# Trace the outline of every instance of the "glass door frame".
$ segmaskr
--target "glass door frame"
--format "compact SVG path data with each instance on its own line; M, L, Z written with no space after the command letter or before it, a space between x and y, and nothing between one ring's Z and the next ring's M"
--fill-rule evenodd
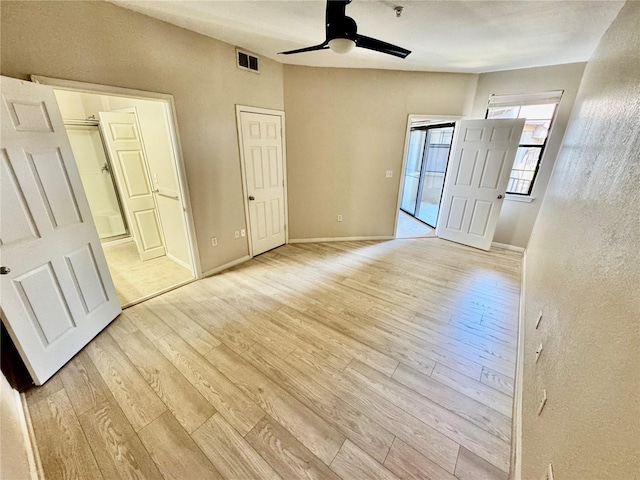
M404 193L407 163L408 149L405 154L405 164L402 176L402 185L399 209L411 216L416 220L430 227L435 229L436 225L431 225L427 222L416 216L416 212L419 211L420 202L417 200L421 199L424 189L424 181L426 169L427 168L429 131L440 128L453 128L452 137L450 148L453 141L453 136L456 126L456 121L448 121L446 122L437 122L416 126L410 126L408 134L408 141L410 141L411 132L421 130L426 132L422 149L422 156L415 203L413 212L408 211L402 207L402 199ZM443 185L447 172L449 157L448 155L443 178ZM441 190L438 205L442 200L443 189ZM436 224L439 216L439 211L436 220Z
M101 142L102 150L105 156L105 165L103 168L109 175L114 190L117 203L124 227L126 233L99 239L102 243L106 243L130 237L131 233L129 229L128 219L123 206L121 198L121 193L115 178L112 163L112 159L106 147L103 135L101 130L99 127L100 121L91 119L81 120L68 119L64 121L65 129L67 126L76 127L82 127L95 128L98 133Z

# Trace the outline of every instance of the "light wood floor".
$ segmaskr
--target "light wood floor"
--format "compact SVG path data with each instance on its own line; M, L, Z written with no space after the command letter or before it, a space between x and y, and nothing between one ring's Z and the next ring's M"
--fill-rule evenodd
M391 479L472 480L507 479L521 259L519 254L499 250L487 253L437 239L290 245L270 251L232 270L183 287L130 308L45 385L28 391L26 397L46 478L107 478L344 479Z
M121 305L126 305L193 278L193 274L187 269L165 256L152 259L143 262L140 258L134 242L126 243L104 247L105 256Z
M435 237L435 230L404 212L401 209L399 212L398 225L396 234L396 238L422 238Z

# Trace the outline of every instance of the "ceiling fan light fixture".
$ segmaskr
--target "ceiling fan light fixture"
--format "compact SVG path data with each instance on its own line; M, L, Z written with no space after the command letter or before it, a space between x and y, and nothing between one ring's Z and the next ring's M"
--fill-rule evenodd
M329 48L334 52L340 54L345 54L350 52L354 49L356 45L356 41L346 38L334 38L328 42Z

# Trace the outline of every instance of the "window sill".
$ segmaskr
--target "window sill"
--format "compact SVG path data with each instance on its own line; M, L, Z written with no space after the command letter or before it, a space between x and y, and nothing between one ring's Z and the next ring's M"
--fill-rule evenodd
M535 197L520 195L518 195L506 194L505 198L506 200L519 202L526 203L532 203L535 199Z

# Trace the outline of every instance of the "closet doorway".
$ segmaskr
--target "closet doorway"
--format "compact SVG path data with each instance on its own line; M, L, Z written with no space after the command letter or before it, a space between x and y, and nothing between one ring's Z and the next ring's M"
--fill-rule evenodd
M400 209L407 214L432 228L436 227L446 172L453 135L455 123L441 123L437 124L422 124L412 125L410 129L405 162Z
M172 121L166 100L88 91L83 88L60 87L53 82L54 90L92 214L118 298L123 308L140 302L189 282L196 278L199 266L195 262L194 244L187 206L189 201L183 196L186 190L174 138Z

